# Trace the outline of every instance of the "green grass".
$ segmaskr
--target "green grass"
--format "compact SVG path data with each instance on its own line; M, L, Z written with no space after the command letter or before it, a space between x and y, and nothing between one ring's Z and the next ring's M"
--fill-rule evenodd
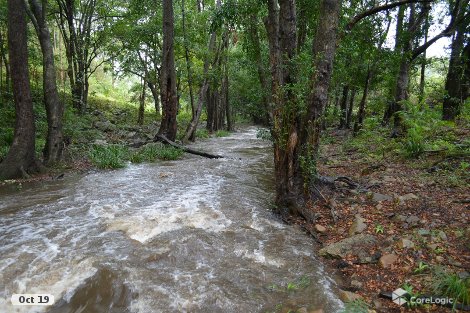
M130 157L130 161L133 163L154 162L158 159L163 160L174 160L178 159L182 156L183 152L182 150L173 147L160 144L150 144L141 148L133 153Z
M129 153L129 151L127 147L119 145L109 145L105 146L97 145L93 145L89 152L89 157L92 163L99 168L106 169L110 169L121 168L125 167L126 159Z
M218 137L226 137L230 135L230 132L225 130L218 130L217 132L216 130L215 136Z
M196 132L196 138L205 139L209 138L210 137L209 133L207 129L203 128L204 129L197 129Z
M458 275L452 273L452 274L447 273L441 270L437 270L434 280L433 288L435 293L441 296L445 296L455 299L454 306L457 302L466 305L470 305L470 278L461 279Z

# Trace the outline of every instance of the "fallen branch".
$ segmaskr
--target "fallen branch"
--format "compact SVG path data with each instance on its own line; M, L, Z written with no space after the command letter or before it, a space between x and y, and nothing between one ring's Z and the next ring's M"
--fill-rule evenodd
M166 136L157 134L154 138L153 142L161 142L169 145L179 149L187 153L188 153L208 158L213 159L224 158L224 157L220 155L216 155L191 149L187 147L178 144L168 139Z

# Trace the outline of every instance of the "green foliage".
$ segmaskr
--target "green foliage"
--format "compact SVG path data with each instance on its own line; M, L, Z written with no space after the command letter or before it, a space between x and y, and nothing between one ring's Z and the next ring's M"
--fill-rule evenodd
M159 148L157 155L159 159L164 160L175 160L179 158L183 155L184 152L180 149L170 146L164 145L160 150Z
M154 162L158 159L165 160L175 160L181 157L183 153L183 151L179 149L169 146L161 144L155 143L157 144L149 144L135 151L131 154L129 159L133 163Z
M261 140L273 141L273 138L270 130L265 128L258 128L257 131L256 138L263 139Z
M108 169L121 168L125 167L125 161L128 155L128 148L120 145L93 145L89 152L89 157L93 164L98 167L104 169Z
M418 264L418 265L413 271L414 274L420 274L429 269L429 265L421 261Z
M374 229L375 233L380 234L378 233L383 234L384 232L384 227L381 225L376 225Z
M420 156L425 150L425 146L424 137L422 133L422 129L418 127L414 127L409 129L405 138L403 142L403 150L406 156L410 158L416 158Z
M447 273L441 269L437 269L435 275L433 279L433 288L435 293L441 296L445 296L454 299L454 306L457 302L466 305L470 305L470 278L466 278L462 279L457 275L452 273L452 274Z
M210 137L208 130L204 128L205 129L197 129L196 132L196 138L205 139L206 139Z
M367 313L368 311L368 305L364 300L360 299L356 299L356 300L349 302L348 301L345 305L345 308L340 312L342 313Z
M225 130L218 130L217 132L216 130L215 136L218 137L226 137L230 135L230 132Z

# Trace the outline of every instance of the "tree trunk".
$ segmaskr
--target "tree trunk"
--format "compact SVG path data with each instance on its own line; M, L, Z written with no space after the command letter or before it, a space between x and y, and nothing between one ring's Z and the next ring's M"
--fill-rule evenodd
M261 48L257 25L257 18L255 14L252 14L250 22L249 32L253 46L253 56L257 66L258 77L260 82L261 87L263 107L265 111L264 117L263 124L267 126L271 124L272 120L270 104L268 82L263 64L263 61L261 53Z
M154 100L154 106L157 116L160 115L160 107L159 94L155 85L149 81L147 81L147 85L149 88L152 94L152 96Z
M403 101L406 101L408 98L409 74L411 65L408 56L404 55L402 58L400 65L400 70L397 78L396 85L396 89L395 100L393 101L392 110L391 114L393 115L393 128L392 132L391 137L396 137L401 136L403 132L402 125L402 118L401 113L403 105Z
M146 81L144 78L142 81L142 89L139 101L139 102L138 121L136 122L140 125L143 125L144 123L145 106L146 94Z
M420 75L419 96L419 103L421 110L423 107L424 96L425 88L425 73L427 60L426 57L426 51L424 51L421 62ZM424 28L424 43L428 42L429 22L429 13L426 17Z
M447 93L443 102L443 107L442 120L454 120L456 116L460 113L461 104L463 103L462 94L462 90L463 66L462 53L464 45L465 33L462 29L456 32L452 41L451 50L451 54L449 62L449 67L446 80L445 89Z
M312 83L311 92L308 101L307 113L303 122L300 140L301 144L305 147L301 152L301 157L303 161L301 185L306 186L309 191L317 176L317 164L322 122L325 107L328 100L328 94L333 68L333 64L336 51L338 26L341 7L341 0L322 0L319 17L321 18L317 27L315 39L313 43L313 57L315 70L311 79Z
M343 86L342 96L340 106L340 120L339 129L344 129L346 128L347 112L347 104L349 92L349 85L344 85L346 86Z
M183 141L187 141L189 140L194 141L197 127L202 112L203 104L208 98L207 96L209 84L209 80L208 74L210 66L210 57L208 53L204 58L203 78L204 76L203 82L199 91L198 102L196 108L196 112L187 128ZM215 50L216 38L216 33L212 32L210 36L208 48L208 52L212 52ZM220 8L221 4L221 0L217 0L216 7Z
M355 97L357 90L354 86L351 90L351 93L349 101L349 106L347 111L346 124L346 128L349 129L351 128L351 124L352 112L353 110Z
M279 25L279 45L272 47L279 50L270 51L273 55L272 59L280 63L274 65L274 75L278 74L276 71L280 68L279 77L273 76L272 80L281 79L276 83L274 90L275 105L273 116L274 158L276 185L276 202L283 213L285 208L292 214L296 215L300 213L300 208L297 204L297 197L299 192L298 185L295 181L297 177L296 167L298 152L298 123L294 100L295 96L293 92L289 87L295 82L295 76L293 62L296 52L297 45L296 22L296 14L295 1L291 0L279 0L279 10L278 21L270 21L270 26ZM268 1L270 11L269 16L275 19L277 10L275 1ZM281 94L278 86L288 86ZM275 38L271 39L275 42Z
M356 135L358 131L363 127L363 123L365 116L365 109L366 107L369 88L371 78L372 74L372 71L369 65L368 68L364 89L360 104L359 105L359 113L358 111L357 119L354 125L354 132Z
M8 179L17 178L27 174L26 172L36 169L35 148L35 128L33 108L29 79L28 62L27 31L27 27L25 15L25 3L21 0L10 0L8 3L8 37L11 75L16 114L16 121L13 142L6 157L0 165L0 179Z
M60 101L56 80L56 71L54 61L54 54L50 31L45 19L46 15L46 7L47 3L43 2L41 5L37 0L29 0L31 11L28 11L35 27L40 43L43 56L43 85L44 99L46 110L48 125L48 130L44 152L44 164L49 166L61 160L63 149L63 134L62 130L63 126L64 104Z
M185 57L187 72L188 85L190 97L190 103L191 107L192 117L194 117L196 110L193 93L193 81L192 76L191 63L189 55L189 51L186 33L185 12L185 1L181 0L182 16L182 27L183 35L184 49Z
M10 68L7 56L6 55L6 49L4 44L5 40L4 40L2 32L0 32L0 39L1 43L0 50L2 62L4 64L5 68L5 81L6 89L8 90L10 87Z
M161 97L163 112L161 125L158 134L163 135L173 142L176 138L177 126L176 116L177 112L176 76L174 54L174 21L172 0L163 0L163 42L162 55L161 78Z

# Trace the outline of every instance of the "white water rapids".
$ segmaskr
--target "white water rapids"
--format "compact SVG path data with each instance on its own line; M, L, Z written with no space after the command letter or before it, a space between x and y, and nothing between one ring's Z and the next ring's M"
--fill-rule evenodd
M335 286L314 254L314 242L297 228L281 223L269 209L273 199L272 154L269 142L256 139L256 128L252 127L227 137L206 139L193 146L199 150L226 155L224 159L208 159L187 155L182 160L129 166L124 169L67 177L63 180L26 186L21 190L0 190L0 312L100 313L105 312L276 312L303 307L313 310L321 308L327 313L340 311L343 306L334 293ZM47 293L55 296L55 306L12 306L10 298L13 293Z

